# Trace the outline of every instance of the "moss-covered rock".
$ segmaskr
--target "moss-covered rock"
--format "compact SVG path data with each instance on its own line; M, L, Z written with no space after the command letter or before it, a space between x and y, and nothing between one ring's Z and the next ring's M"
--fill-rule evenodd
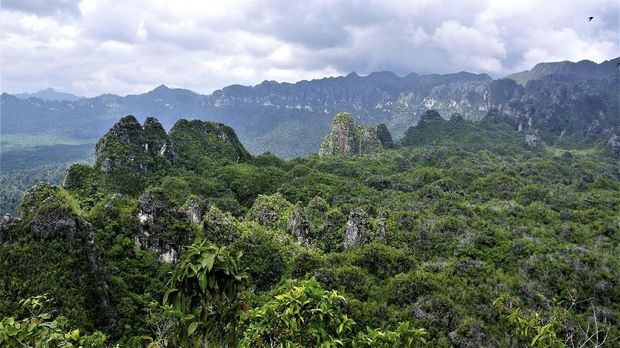
M152 173L164 169L176 160L176 154L168 136L159 122L153 118L148 118L142 127L134 116L130 115L124 117L111 128L96 144L96 166L108 184L120 191L132 193L138 192L145 186L140 175Z
M292 213L294 207L292 203L289 202L279 193L271 195L259 195L255 201L249 213L252 220L266 227L286 229L289 218Z
M606 145L608 154L609 154L614 157L619 158L620 158L620 136L617 134L613 134L607 142Z
M209 210L202 221L203 227L203 233L205 238L221 246L229 245L238 240L240 236L240 232L237 226L237 220L229 213L223 212L215 206L211 206Z
M319 155L324 157L327 156L353 155L353 156L374 155L380 152L382 146L377 134L377 129L358 124L352 115L348 113L339 113L334 118L331 131L324 139L319 151Z
M189 168L195 169L208 168L216 163L224 161L237 163L249 160L251 156L241 143L233 129L223 124L214 122L195 120L178 120L170 131L170 137L181 164Z
M102 250L96 242L96 236L92 224L82 217L80 208L72 196L61 187L42 182L29 189L24 196L21 206L20 219L5 217L0 225L0 243L12 242L0 246L0 258L4 279L11 283L13 287L0 286L0 298L7 296L13 300L44 293L49 293L59 302L68 318L75 322L98 323L103 326L110 324L108 282ZM12 306L3 300L0 303L0 311ZM14 284L22 284L19 294L11 292L20 288ZM95 319L95 313L101 316Z
M310 224L304 215L304 211L303 207L297 206L293 211L287 223L287 231L293 235L297 240L300 245L306 247L310 246L312 242L311 237L311 229Z
M135 242L141 247L156 252L159 256L160 260L167 262L175 262L179 260L180 253L184 246L190 244L194 237L194 231L185 209L180 206L175 206L170 200L164 191L158 188L154 188L148 190L141 195L138 200L137 214L136 216L140 224L140 231L135 238Z
M394 148L394 143L391 134L388 129L386 125L382 123L381 123L377 125L376 130L377 136L383 148Z
M345 226L343 239L343 243L345 248L351 248L359 246L367 241L368 233L370 229L369 219L367 214L361 209L355 209L350 212L348 221Z

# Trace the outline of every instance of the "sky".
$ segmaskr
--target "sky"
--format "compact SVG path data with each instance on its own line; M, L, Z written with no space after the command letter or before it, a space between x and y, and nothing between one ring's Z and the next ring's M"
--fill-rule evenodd
M363 76L371 72L388 70L402 76L411 73L448 73L462 71L487 73L496 78L527 69L540 62L589 59L598 63L619 56L619 6L617 0L501 0L495 1L473 0L359 0L321 1L269 0L262 1L184 0L1 0L0 19L0 91L12 93L37 91L49 87L83 96L95 96L103 93L128 94L143 93L161 84L207 93L232 84L254 85L266 80L294 82L301 80L343 75L353 71Z

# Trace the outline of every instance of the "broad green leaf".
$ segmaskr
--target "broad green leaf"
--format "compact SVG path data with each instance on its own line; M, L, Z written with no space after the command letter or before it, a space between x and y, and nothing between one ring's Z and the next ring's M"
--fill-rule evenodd
M192 322L189 326L187 330L187 335L190 336L195 332L198 326L198 323L196 322Z

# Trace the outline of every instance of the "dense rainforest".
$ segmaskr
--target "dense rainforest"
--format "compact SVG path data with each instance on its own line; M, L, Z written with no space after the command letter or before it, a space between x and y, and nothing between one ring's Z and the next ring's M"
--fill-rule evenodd
M179 120L168 133L154 117L141 124L132 116L122 117L96 145L94 164L72 164L60 185L37 183L23 196L17 217L6 215L0 225L0 345L49 347L190 347L211 346L272 347L452 347L536 346L545 347L612 346L620 344L620 170L617 141L590 141L556 137L512 123L510 117L495 109L475 123L456 114L446 119L431 109L396 142L384 124L375 128L359 125L349 114L338 114L318 154L286 161L268 153L252 157L229 126L212 122Z

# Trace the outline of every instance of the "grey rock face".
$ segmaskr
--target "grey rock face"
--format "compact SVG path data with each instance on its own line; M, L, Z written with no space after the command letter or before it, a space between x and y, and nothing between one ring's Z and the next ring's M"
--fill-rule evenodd
M67 242L71 243L75 241L78 225L79 224L83 226L86 225L81 221L78 222L76 217L66 211L58 209L59 210L52 210L35 216L30 223L30 227L33 235L37 237L46 238L54 236L60 236Z
M311 245L310 228L310 224L306 219L303 214L303 208L297 207L293 212L287 223L287 230L297 239L298 243L302 246L307 247Z
M252 219L262 225L267 225L275 223L278 219L279 218L278 213L274 210L267 208L262 208L252 213Z
M488 99L489 107L502 107L512 101L515 101L522 97L525 93L525 88L517 84L514 80L510 79L498 79L490 82L489 87Z
M199 203L192 199L189 199L185 205L186 209L185 210L188 220L193 224L198 224L201 222L203 214L202 213L201 208Z
M477 348L492 347L493 345L486 341L486 334L483 327L476 321L473 321L468 323L464 329L452 331L447 335L454 347L471 348Z
M115 193L113 194L112 194L108 201L106 203L104 207L104 208L109 209L111 209L114 205L115 202L123 197L123 195L119 193Z
M332 130L325 138L319 150L319 155L323 157L327 156L350 155L354 156L365 155L374 155L380 151L382 147L381 143L377 135L376 129L358 124L350 113L340 113L335 116L332 125Z
M134 116L129 115L122 118L96 143L96 163L104 177L112 175L117 170L123 170L138 172L147 172L151 170L155 159L165 160L175 162L176 156L172 144L162 125L153 117L148 117L142 127Z
M419 298L412 307L412 314L416 319L428 321L438 326L443 327L449 330L453 330L456 328L456 324L461 320L458 315L454 310L452 304L443 299L423 298Z
M81 177L79 174L79 170L80 164L73 164L67 168L65 174L62 181L62 185L64 188L73 189L77 188L81 186Z
M530 147L537 147L542 145L542 140L538 133L538 131L532 131L525 135L525 143Z
M165 204L154 194L150 192L145 192L139 197L138 204L138 219L142 224L149 223L153 223L156 216L162 214L165 210Z
M86 255L93 269L101 269L103 264L103 259L102 252L95 243L95 235L93 226L74 211L71 204L65 198L60 187L42 182L29 189L25 195L23 201L21 213L24 219L30 219L28 226L33 237L44 240L52 239L61 240L73 244L81 244L84 248Z
M366 242L369 229L369 223L367 214L363 210L359 209L355 209L350 212L348 221L345 226L343 242L345 248L353 248L361 245Z
M617 158L620 158L620 136L617 134L613 134L607 143L607 149L609 154Z
M420 120L419 120L417 125L418 127L422 127L430 124L436 122L443 122L445 121L441 116L437 110L427 110L421 115Z
M148 249L157 253L161 261L168 262L177 262L180 256L180 252L183 246L191 242L192 235L190 226L191 219L186 208L175 206L171 206L161 193L145 192L138 199L137 219L140 225L140 231L135 237L135 243L139 246ZM165 224L168 221L174 221L181 222L181 225L171 228Z
M387 220L385 218L381 218L378 223L378 228L376 238L377 240L382 242L385 241L386 237L386 224Z
M484 262L480 261L472 260L468 260L466 261L462 261L456 264L455 266L455 270L459 272L466 273L481 267L484 266Z
M177 154L173 151L173 147L165 130L161 124L156 118L148 117L145 121L143 126L142 139L141 145L144 151L152 155L161 156L172 162L176 162Z
M12 240L11 231L18 226L21 221L22 220L18 218L7 214L0 219L0 243L10 243Z

